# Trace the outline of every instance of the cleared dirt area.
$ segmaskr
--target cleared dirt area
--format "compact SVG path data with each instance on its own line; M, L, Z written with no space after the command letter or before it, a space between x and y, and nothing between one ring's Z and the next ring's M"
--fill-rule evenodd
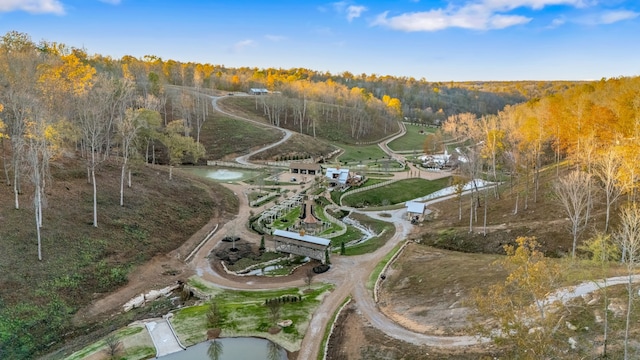
M433 335L475 335L468 330L467 318L469 311L464 302L472 289L484 283L490 284L507 275L500 267L492 265L496 257L490 255L462 253L438 249L414 243L408 245L399 261L387 271L385 280L383 280L378 304L383 313L404 327L416 332Z
M328 344L327 359L368 359L410 359L414 360L431 359L449 359L460 360L483 359L492 359L500 354L489 346L481 347L467 347L456 349L444 349L413 345L413 344L396 340L374 327L366 320L358 310L356 302L346 306L337 320L333 334Z
M461 202L455 198L429 206L431 213L428 220L415 228L409 237L412 241L385 274L379 294L378 308L390 319L410 331L428 335L472 335L470 315L474 311L466 306L472 289L491 285L504 280L508 273L493 262L505 254L503 245L515 245L516 238L521 236L536 237L547 257L562 258L570 257L572 239L565 210L553 197L551 185L556 178L555 170L543 173L536 200L530 190L526 204L522 187L503 185L497 199L490 190L486 198L481 194L477 215L473 214L470 227L470 197L464 195ZM514 355L489 343L478 347L466 347L453 350L435 349L396 340L391 336L373 328L358 311L357 304L346 310L338 321L337 334L330 342L330 359L428 359L439 358L456 359L509 358ZM572 322L584 324L584 331L578 335L564 332L565 340L572 335L581 342L581 355L591 359L602 354L601 320L602 296L594 295L585 299L578 299L567 306L567 319ZM593 219L578 240L578 247L604 226L604 211L601 199L596 198L591 213ZM575 281L603 275L577 271L574 264ZM622 334L617 330L611 333L611 339L617 337L616 350L609 350L619 354ZM622 317L617 316L612 320L611 331L619 328ZM612 301L617 304L624 301L623 291ZM587 257L586 253L578 250L578 256ZM484 221L485 206L487 215L486 227ZM612 219L614 228L617 220Z

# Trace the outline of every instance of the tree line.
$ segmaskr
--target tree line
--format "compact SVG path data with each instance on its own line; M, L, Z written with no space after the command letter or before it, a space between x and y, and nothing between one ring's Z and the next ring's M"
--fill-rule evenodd
M33 192L35 221L38 240L38 258L42 260L40 230L43 225L42 209L46 201L46 189L51 183L49 164L66 151L75 151L84 161L87 173L87 182L93 185L93 226L97 227L97 187L95 175L102 163L113 157L121 162L120 204L124 205L125 174L129 173L127 184L131 187L130 160L141 160L145 152L145 161L149 162L149 147L159 144L165 148L171 166L178 163L187 155L195 159L204 156L204 148L189 135L190 122L181 119L162 124L162 101L152 93L141 91L133 79L106 67L95 67L89 62L85 53L78 49L72 49L60 44L45 42L35 44L25 33L9 32L0 39L0 102L2 106L0 116L0 134L4 180L13 189L15 209L21 208L20 195L26 182Z
M519 189L514 197L513 214L540 200L540 175L542 171L555 172L555 179L548 188L551 197L566 213L572 242L569 259L574 262L580 249L603 269L599 276L607 277L606 263L619 262L625 265L627 299L621 339L614 351L625 359L632 358L631 332L636 303L633 277L640 262L640 208L637 203L640 147L637 140L640 133L640 77L622 77L581 84L561 92L534 99L519 105L506 107L496 114L479 117L471 113L453 115L446 120L439 133L429 136L424 147L427 152L442 151L447 139L454 139L458 145L454 152L463 159L460 163L462 177L469 179L485 178L498 182L508 181L508 186ZM567 302L548 300L549 294L559 286L561 270L558 264L545 260L534 238L518 238L518 247L504 246L508 257L503 263L512 271L505 282L480 291L471 299L480 312L497 320L495 329L480 323L476 330L502 344L509 344L521 358L547 358L567 353L561 324L572 310ZM470 232L484 198L484 231L489 197L473 187L470 210ZM609 337L610 325L605 317L601 356L608 357L607 345L616 343ZM604 221L596 222L595 204L602 203ZM607 292L603 287L603 314L609 313ZM588 229L593 229L586 239L581 235Z

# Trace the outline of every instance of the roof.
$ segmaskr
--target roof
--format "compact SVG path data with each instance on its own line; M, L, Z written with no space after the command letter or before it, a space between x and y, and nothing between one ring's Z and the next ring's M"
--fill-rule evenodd
M344 184L346 184L347 181L349 176L349 169L339 168L327 168L326 172L326 176L331 179L336 179L337 179L339 183ZM335 174L339 175L335 178L334 178L334 174Z
M300 162L291 162L290 164L290 168L295 169L314 170L318 170L318 172L321 168L320 164L316 163Z
M331 242L327 239L313 236L309 235L301 235L297 232L293 232L277 229L273 233L274 236L279 236L283 237L297 240L314 244L324 246L329 246Z
M414 213L424 213L425 205L425 203L410 201L405 204L407 208L407 212Z
M305 205L305 211L306 215L304 219L303 220L304 223L309 224L315 224L319 222L317 218L313 215L312 210L312 203L310 199Z

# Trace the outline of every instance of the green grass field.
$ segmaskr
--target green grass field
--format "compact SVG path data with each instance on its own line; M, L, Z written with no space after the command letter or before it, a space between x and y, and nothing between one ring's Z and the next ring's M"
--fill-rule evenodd
M220 327L222 331L221 336L225 337L234 336L253 336L269 338L290 351L297 351L308 326L311 315L320 304L323 294L332 289L333 285L325 284L315 284L310 289L304 288L294 288L258 291L247 291L225 290L211 286L197 278L190 278L189 283L212 297L209 303L182 309L176 312L172 322L173 326L181 341L186 347L206 340L206 332L209 327L206 316L211 302L215 302L220 312ZM268 332L269 328L275 325L265 301L271 299L288 297L295 297L297 301L286 301L282 302L278 320L289 319L293 321L293 325L282 329L278 334L271 336Z
M345 196L342 200L342 205L356 207L381 206L400 203L425 196L448 186L449 182L449 178L445 178L432 181L419 178L402 180L382 187Z
M415 150L422 154L423 145L427 135L428 134L435 132L436 128L427 127L423 126L411 125L407 124L406 129L407 131L405 135L401 137L390 142L388 145L389 148L394 151L410 151ZM420 133L421 130L424 133Z
M245 154L250 149L272 143L278 140L282 137L282 133L278 130L264 127L248 122L231 118L217 113L212 113L208 118L203 125L200 136L200 140L206 150L206 157L210 160L219 160L230 154Z
M386 158L386 155L378 145L365 145L361 146L353 145L340 144L339 147L344 149L344 153L339 156L338 159L341 163L347 166L350 165L355 165L361 163L366 163L380 159Z

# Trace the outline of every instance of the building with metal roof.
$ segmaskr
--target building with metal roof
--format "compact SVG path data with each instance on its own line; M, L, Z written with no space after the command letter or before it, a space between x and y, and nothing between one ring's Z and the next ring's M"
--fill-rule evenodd
M277 229L273 233L276 251L278 251L297 255L306 256L310 258L319 260L324 264L326 261L326 253L331 243L331 241L327 239L305 234L304 229L299 232L294 232Z

